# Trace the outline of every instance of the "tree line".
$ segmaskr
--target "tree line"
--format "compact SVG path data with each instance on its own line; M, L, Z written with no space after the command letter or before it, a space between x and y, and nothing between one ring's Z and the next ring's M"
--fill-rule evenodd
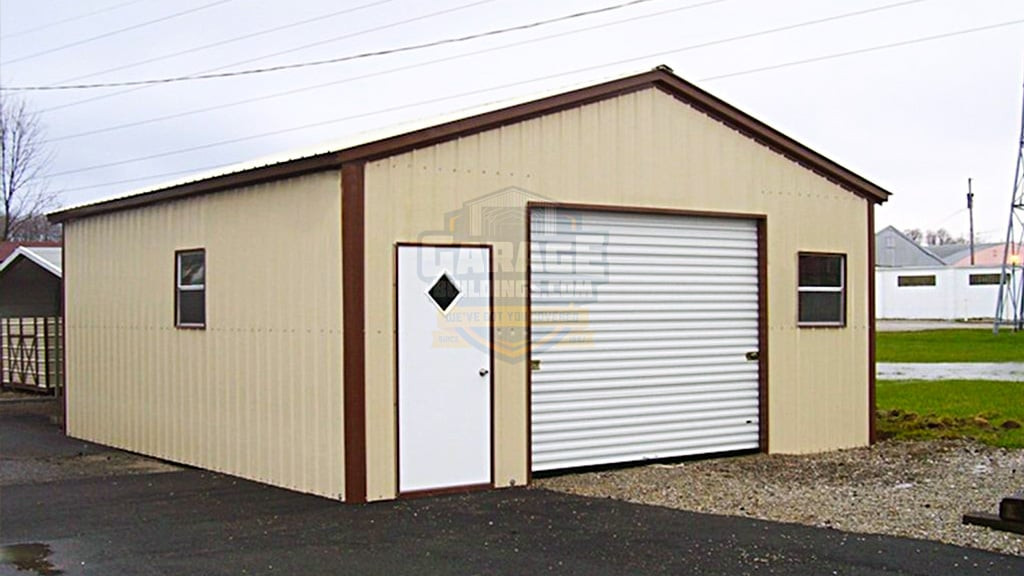
M962 235L958 237L953 237L944 227L937 230L908 229L903 231L905 235L919 245L938 246L956 244L966 244L967 240Z

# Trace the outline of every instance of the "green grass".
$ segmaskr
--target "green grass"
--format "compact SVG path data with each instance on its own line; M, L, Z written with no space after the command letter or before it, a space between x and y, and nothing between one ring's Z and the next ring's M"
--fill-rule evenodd
M1014 332L1004 329L997 335L986 329L951 329L908 332L878 332L876 336L876 360L880 362L1024 362L1024 332Z
M1024 448L1024 427L1013 428L1007 421L1019 425L1024 424L1024 382L1011 382L953 380L949 381L877 381L876 398L878 413L877 430L881 438L915 439L972 438L987 444L1008 448Z

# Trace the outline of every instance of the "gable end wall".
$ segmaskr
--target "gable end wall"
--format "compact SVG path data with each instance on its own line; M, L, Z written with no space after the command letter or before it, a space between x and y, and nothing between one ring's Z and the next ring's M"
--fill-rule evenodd
M546 201L763 215L767 222L770 451L788 453L813 452L868 444L868 233L869 202L655 88L650 88L367 163L365 176L366 268L366 391L367 435L368 499L392 498L396 494L394 312L394 251L396 242L453 241L445 232L447 215L484 196L513 188ZM528 404L525 359L495 359L495 481L498 486L524 483L528 476ZM842 252L848 256L847 326L840 329L809 329L796 327L797 252ZM516 243L526 240L525 199L517 220L503 222L503 229ZM506 296L495 303L525 312L525 297ZM454 241L483 242L484 238L456 237ZM525 269L519 267L518 281L525 283Z

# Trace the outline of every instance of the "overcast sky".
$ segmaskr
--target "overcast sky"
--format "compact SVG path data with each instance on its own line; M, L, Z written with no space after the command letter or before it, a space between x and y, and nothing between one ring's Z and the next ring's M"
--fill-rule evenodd
M895 193L877 213L877 227L947 229L955 235L967 234L966 190L968 177L974 178L976 232L981 238L1000 242L1005 235L1017 152L1024 78L1024 2L1018 0L648 0L610 11L464 42L320 66L234 78L201 80L144 87L18 93L41 116L54 157L49 185L63 193L63 204L78 204L175 179L187 173L305 147L369 130L560 87L596 81L665 64L681 76ZM628 0L291 0L0 0L0 84L6 87L132 81L309 62L448 39L624 4Z

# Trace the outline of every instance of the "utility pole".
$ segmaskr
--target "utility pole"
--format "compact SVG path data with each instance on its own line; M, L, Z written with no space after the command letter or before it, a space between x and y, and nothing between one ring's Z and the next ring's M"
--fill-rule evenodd
M973 207L973 201L974 195L972 191L972 178L968 178L967 206L969 213L970 228L969 232L970 236L970 264L972 267L975 265L974 234Z
M1000 285L995 314L993 332L997 334L1003 318L1005 306L1010 306L1014 329L1019 331L1022 327L1022 313L1024 313L1024 274L1018 279L1015 271L1021 263L1021 255L1017 253L1017 249L1024 241L1024 97L1022 97L1021 127L1010 211L1000 281ZM1008 263L1010 268L1008 273Z

